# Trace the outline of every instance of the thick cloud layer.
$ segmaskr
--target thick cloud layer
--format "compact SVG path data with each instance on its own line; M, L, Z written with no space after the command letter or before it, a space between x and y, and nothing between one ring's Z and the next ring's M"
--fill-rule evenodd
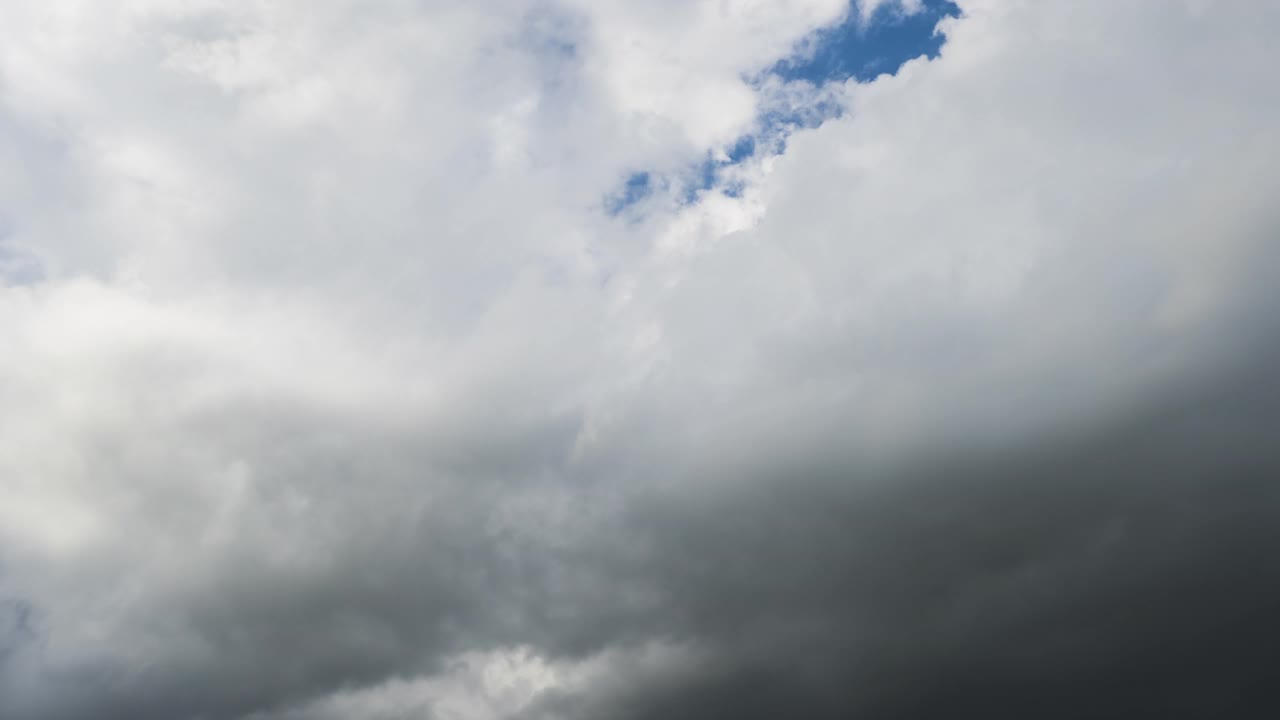
M924 9L921 3L766 0L746 2L169 2L0 4L0 718L487 719L782 717L1273 717L1279 641L1267 616L1280 602L1280 449L1280 322L1271 310L1280 299L1280 92L1273 81L1280 6L1256 2L959 2L941 53L872 80L811 84L767 75L782 57L811 51L815 30L845 21L864 28ZM777 142L778 116L831 118ZM652 180L632 204L610 202L640 172ZM729 159L740 138L759 135L759 153ZM724 167L719 177L690 179L709 156Z

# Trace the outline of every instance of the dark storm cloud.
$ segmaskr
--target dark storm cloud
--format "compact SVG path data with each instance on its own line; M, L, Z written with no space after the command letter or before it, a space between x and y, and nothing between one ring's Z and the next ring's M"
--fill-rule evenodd
M1278 707L1273 691L1280 678L1280 635L1270 617L1280 602L1280 568L1273 557L1280 544L1280 395L1271 362L1253 360L1228 381L1188 389L1176 400L1143 409L1141 415L1033 449L927 458L891 478L860 479L858 467L793 472L737 493L651 504L635 514L628 541L648 548L644 560L618 566L617 584L640 584L662 600L654 610L652 632L703 651L694 673L631 678L583 697L546 698L528 717L620 718L803 717L923 718L932 717L1270 717ZM1257 349L1265 359L1278 348L1274 343Z

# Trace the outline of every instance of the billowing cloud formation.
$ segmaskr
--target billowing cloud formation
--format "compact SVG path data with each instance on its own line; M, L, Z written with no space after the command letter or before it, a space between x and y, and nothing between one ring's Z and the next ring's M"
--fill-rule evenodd
M941 54L872 80L815 85L760 75L851 12L864 24L922 10L922 3L846 5L842 0L450 2L85 2L0 5L0 718L475 719L785 717L1273 717L1277 641L1267 615L1280 601L1280 496L1277 290L1280 280L1280 94L1273 81L1280 8L1261 2L958 2ZM733 192L656 191L618 215L607 200L637 172L675 178L762 129L762 117L837 102L841 114L724 169Z

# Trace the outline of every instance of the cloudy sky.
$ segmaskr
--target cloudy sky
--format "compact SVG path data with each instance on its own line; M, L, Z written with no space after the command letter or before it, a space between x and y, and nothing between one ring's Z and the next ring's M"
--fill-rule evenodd
M1280 710L1280 180L1280 3L1273 0L229 0L3 0L0 4L0 717L4 720L611 720L1029 718L1275 718Z

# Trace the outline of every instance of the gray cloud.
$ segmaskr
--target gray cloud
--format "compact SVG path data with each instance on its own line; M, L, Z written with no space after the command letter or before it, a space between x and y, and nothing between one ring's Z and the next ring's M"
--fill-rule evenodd
M1254 366L1234 379L1085 434L1014 451L951 453L921 459L886 477L869 477L857 466L817 468L759 480L750 490L643 506L627 536L649 548L643 560L618 572L618 584L639 583L664 600L654 612L654 631L703 649L704 661L695 671L673 677L662 675L598 693L547 698L529 717L768 717L799 710L811 717L1015 716L1029 712L1052 717L1107 717L1158 712L1175 717L1266 716L1275 679L1265 616L1280 592L1280 578L1269 559L1277 538L1276 454L1270 440L1280 398L1266 388L1271 368Z

